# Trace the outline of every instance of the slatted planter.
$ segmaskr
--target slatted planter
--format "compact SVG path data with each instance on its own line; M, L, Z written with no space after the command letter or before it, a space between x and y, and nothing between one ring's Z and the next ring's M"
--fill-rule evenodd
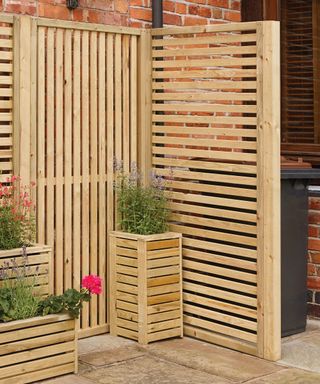
M0 384L23 384L45 379L77 371L77 339L75 331L75 320L70 318L69 314L62 314L60 315L51 315L16 321L0 324Z
M38 245L37 245L26 248L27 259L27 263L30 267L27 272L30 277L30 283L36 273L37 275L34 290L35 294L42 296L45 296L49 294L53 294L53 265L51 247L44 245ZM16 262L18 266L22 266L24 262L23 252L22 248L15 248L17 249L5 250L0 251L0 268L4 266L6 262L9 262L12 267L12 259ZM10 267L9 272L10 274Z
M110 333L114 335L126 337L137 341L142 344L183 335L182 318L182 286L181 263L181 248L182 238L180 233L169 233L147 236L130 234L122 232L111 232L110 237L111 277L111 290L110 294L111 304Z

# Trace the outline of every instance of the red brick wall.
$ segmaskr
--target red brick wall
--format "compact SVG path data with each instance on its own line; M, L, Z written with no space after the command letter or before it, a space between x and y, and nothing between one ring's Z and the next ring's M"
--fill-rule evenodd
M0 12L4 12L33 15L35 16L69 20L108 24L113 25L128 25L136 27L146 26L150 25L151 19L151 0L79 0L80 5L76 10L70 11L65 7L66 0L0 0ZM168 25L192 25L209 24L218 21L240 21L240 0L163 0L164 14L164 23Z
M310 316L320 318L320 198L316 197L311 197L309 200L309 240L308 263L308 312Z
M188 25L203 25L213 23L219 21L240 21L240 0L163 0L164 20L164 24L169 25ZM151 19L151 10L150 6L151 0L130 0L130 7L129 11L130 25L140 27L150 25Z

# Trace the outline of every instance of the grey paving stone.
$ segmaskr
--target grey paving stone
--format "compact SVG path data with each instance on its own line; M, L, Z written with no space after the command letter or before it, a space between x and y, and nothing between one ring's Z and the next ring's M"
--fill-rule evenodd
M75 375L66 375L52 379L50 379L45 381L41 381L42 384L91 384L95 383L95 382L89 379Z
M79 355L87 354L93 352L98 352L108 350L124 347L132 345L136 345L137 344L133 341L118 337L112 336L108 334L104 334L106 335L101 335L88 338L79 340L78 345L78 351Z
M147 349L151 354L173 362L199 370L237 382L240 382L281 370L284 368L276 364L240 353L188 338L176 339L148 345Z
M103 366L113 364L119 362L128 360L143 356L146 352L137 346L131 346L126 347L116 348L105 351L95 352L80 356L80 361L87 364L94 366Z
M282 358L280 362L282 364L304 369L320 373L320 361L319 357L320 353L320 331L318 330L310 333L300 334L300 336L288 340L283 343L282 348Z
M297 369L285 369L280 371L264 377L248 381L246 384L320 384L320 374L305 371Z
M230 381L207 373L195 370L166 361L152 357L144 356L143 357L99 369L96 369L84 375L85 377L90 379L99 384L231 384Z

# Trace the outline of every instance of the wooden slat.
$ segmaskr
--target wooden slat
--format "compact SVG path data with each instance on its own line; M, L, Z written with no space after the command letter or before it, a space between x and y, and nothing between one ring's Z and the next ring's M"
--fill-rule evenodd
M72 272L73 268L72 247L72 168L72 141L73 137L72 126L72 110L73 112L72 97L72 31L66 30L64 38L64 98L64 149L64 175L65 179L64 196L64 278L64 289L68 289L72 287Z
M257 28L257 22L244 22L242 23L230 23L220 24L201 26L182 27L158 28L152 30L152 36L158 36L174 34L174 35L194 33L209 33L209 32L213 33L224 32L255 31Z
M63 31L59 28L56 33L55 70L55 82L56 86L55 93L55 124L60 128L56 130L55 137L55 171L57 182L55 189L55 256L56 286L55 286L57 294L62 294L63 292L64 265L63 238L63 231L64 227L63 218L63 185L62 181L63 173L63 148L64 142L63 105L63 89L64 85L63 76Z
M248 57L249 58L243 57L227 57L225 58L213 58L199 59L181 60L183 59L177 60L172 60L158 61L154 60L152 64L154 68L179 68L204 67L215 67L219 66L224 67L231 67L235 66L236 68L242 65L246 65L255 66L256 64L256 58Z
M100 176L107 174L106 163L106 37L104 33L100 33L98 39L98 79L99 83L98 92L98 119L99 123L98 132L99 170ZM99 221L98 242L99 240L98 270L100 276L106 276L106 217L107 213L106 196L106 183L104 179L100 179L99 184L99 189L98 193L99 199L98 203ZM104 285L102 293L99 297L99 304L98 319L100 324L104 324L106 321L106 289L107 289L104 278Z
M152 46L155 47L171 46L188 45L193 45L198 44L200 45L228 43L251 42L256 42L257 34L224 34L226 35L207 36L203 37L199 36L195 39L194 37L185 38L177 37L179 38L174 37L161 39L157 39L152 41Z
M97 96L98 80L97 76L98 74L98 53L97 32L91 32L90 37L90 99L89 103L90 113L90 127L89 131L90 143L89 155L90 163L90 173L97 174L98 172L98 94ZM90 273L97 275L98 271L98 227L97 223L98 219L98 186L97 181L90 180L90 226L89 230L90 234L90 240L89 267ZM97 326L98 304L98 300L95 294L90 301L90 326Z
M85 31L82 34L82 50L81 54L82 62L82 72L81 76L82 84L82 103L81 107L82 113L82 126L81 124L82 132L82 175L83 179L82 188L82 199L81 203L82 207L82 253L81 264L82 275L88 275L90 264L89 265L90 246L89 242L90 238L89 228L90 224L90 197L89 174L89 118L90 114L89 103L89 33ZM86 329L89 325L89 307L88 303L84 303L82 314L82 327Z
M81 35L79 31L75 31L73 37L73 62L74 66L73 81L73 107L74 111L73 116L73 174L77 181L80 179L81 165ZM81 269L81 188L80 183L76 181L73 184L73 204L72 208L73 212L73 232L72 236L73 244L73 287L76 289L80 289L81 275L80 277Z

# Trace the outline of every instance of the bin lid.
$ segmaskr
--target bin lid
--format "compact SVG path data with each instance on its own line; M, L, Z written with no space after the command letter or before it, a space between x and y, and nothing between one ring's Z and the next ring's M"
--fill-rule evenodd
M292 168L290 169L281 169L281 179L302 179L306 180L315 179L320 179L320 169L310 168L304 168L296 169Z

